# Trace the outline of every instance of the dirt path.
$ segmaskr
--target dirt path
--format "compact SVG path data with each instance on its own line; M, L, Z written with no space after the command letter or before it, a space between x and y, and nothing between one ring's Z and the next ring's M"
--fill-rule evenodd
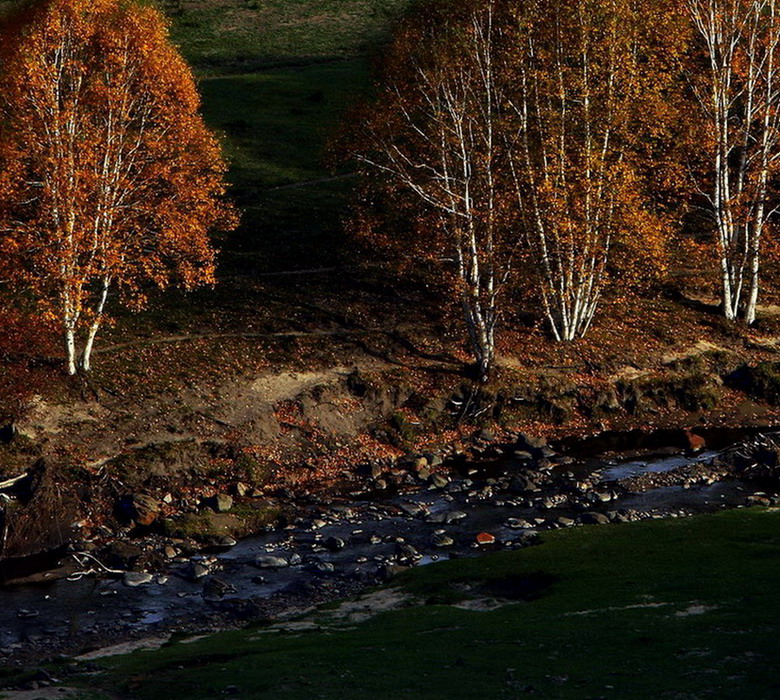
M311 331L289 331L269 333L240 333L186 334L147 338L106 346L99 347L94 349L94 354L109 354L121 350L165 344L171 344L207 340L232 339L252 339L314 337L340 337L354 335L373 335L385 333L381 330L361 330L357 329L349 330L345 329L329 330L320 329Z

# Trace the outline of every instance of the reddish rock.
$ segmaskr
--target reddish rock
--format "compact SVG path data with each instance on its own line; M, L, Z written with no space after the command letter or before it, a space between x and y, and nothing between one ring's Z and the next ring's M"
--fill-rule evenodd
M475 537L477 544L482 545L488 545L495 544L496 540L495 536L489 533L485 532L481 532Z
M692 432L688 428L684 432L688 450L692 452L701 452L706 446L706 440L701 436Z

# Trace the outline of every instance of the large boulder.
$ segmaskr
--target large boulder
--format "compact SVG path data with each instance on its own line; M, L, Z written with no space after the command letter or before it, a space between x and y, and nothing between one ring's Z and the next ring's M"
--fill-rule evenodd
M156 521L160 514L160 503L152 496L142 492L124 496L116 503L115 513L117 517L121 522L128 523L132 522L139 526L146 527L150 526Z

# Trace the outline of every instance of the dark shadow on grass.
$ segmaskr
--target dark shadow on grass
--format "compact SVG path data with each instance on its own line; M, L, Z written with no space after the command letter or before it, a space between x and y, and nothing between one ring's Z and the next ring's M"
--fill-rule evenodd
M501 578L489 581L478 589L479 593L496 598L514 601L524 601L528 602L537 600L544 596L557 580L556 576L543 572L536 572L528 575L511 574Z

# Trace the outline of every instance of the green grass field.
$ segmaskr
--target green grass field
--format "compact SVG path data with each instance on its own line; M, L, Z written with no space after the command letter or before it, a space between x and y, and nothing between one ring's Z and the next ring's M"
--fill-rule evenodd
M172 20L173 38L190 62L202 71L221 73L246 72L259 66L302 63L348 57L364 53L388 35L388 28L394 15L408 4L408 0L163 0L159 3L166 8Z
M331 264L335 261L352 180L333 173L324 165L324 149L344 110L364 95L369 83L367 65L359 57L332 63L269 69L259 73L206 79L201 82L205 116L209 124L222 134L226 153L231 165L230 178L234 196L242 210L242 227L222 243L230 269L291 269Z
M780 692L776 663L780 647L780 511L740 510L683 520L648 521L629 525L583 528L546 534L540 547L439 564L408 572L396 583L415 598L404 607L357 623L335 617L333 605L309 617L314 629L263 630L259 628L221 634L188 644L173 643L160 650L107 659L107 671L92 678L93 689L111 690L126 698L167 698L184 694L193 699L221 697L230 686L238 686L240 698L519 698L773 698ZM485 612L463 610L450 603L498 595L528 598Z

